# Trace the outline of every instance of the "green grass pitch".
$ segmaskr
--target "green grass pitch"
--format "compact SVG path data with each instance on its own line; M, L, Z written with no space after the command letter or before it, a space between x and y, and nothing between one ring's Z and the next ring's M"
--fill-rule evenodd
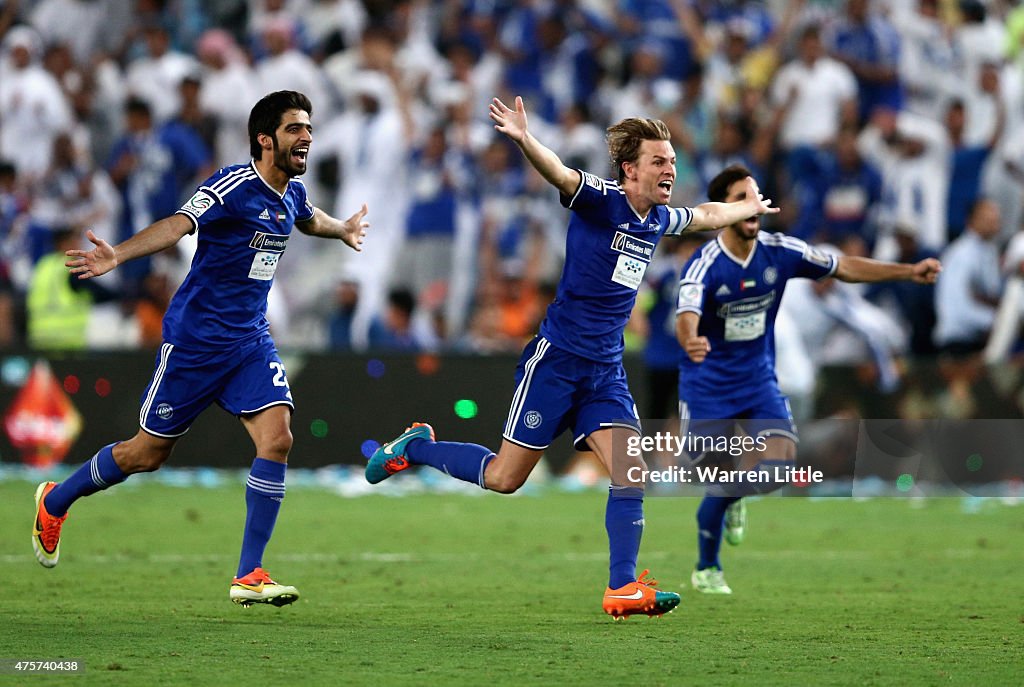
M33 483L0 482L0 553L4 590L0 624L0 658L76 658L85 660L85 674L63 677L0 675L0 685L392 685L615 684L638 685L1019 685L1024 657L1024 510L992 500L968 514L961 499L838 499L764 498L751 503L747 541L723 554L733 597L705 597L685 588L680 608L660 619L635 618L615 624L599 608L607 573L601 492L508 497L462 494L345 498L315 488L291 488L265 561L273 576L300 589L303 597L291 607L236 607L227 600L244 518L243 486L194 490L141 481L78 502L64 528L61 564L51 571L38 566L30 550ZM649 498L641 562L669 589L681 589L694 560L694 498Z

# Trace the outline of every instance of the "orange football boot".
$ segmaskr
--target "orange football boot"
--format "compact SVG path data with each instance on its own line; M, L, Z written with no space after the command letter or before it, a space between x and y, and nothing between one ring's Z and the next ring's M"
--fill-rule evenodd
M44 502L45 496L56 486L56 482L48 481L39 484L35 493L36 512L33 528L32 542L37 560L45 567L52 568L58 564L60 536L62 526L67 517L67 513L60 517L54 517L47 512Z
M631 615L640 614L659 617L665 613L671 612L681 601L680 594L673 592L665 592L655 589L657 581L653 579L645 579L650 570L644 570L635 582L631 582L615 590L607 588L604 595L603 606L604 611L616 620L621 620Z

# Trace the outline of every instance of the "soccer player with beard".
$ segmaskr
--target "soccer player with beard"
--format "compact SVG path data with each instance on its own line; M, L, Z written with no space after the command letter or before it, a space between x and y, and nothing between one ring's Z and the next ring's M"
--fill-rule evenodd
M137 435L104 447L62 483L44 482L37 489L32 543L39 563L48 568L58 564L61 528L72 502L123 481L131 474L156 470L168 459L176 443L202 411L214 402L238 417L254 442L256 454L246 485L247 511L239 565L228 596L236 604L269 603L281 607L299 598L295 587L275 583L261 565L285 491L285 469L292 442L290 423L293 405L284 366L268 331L267 300L279 258L285 250L293 225L308 235L341 240L359 252L366 233L366 205L344 222L312 206L298 177L304 173L312 137L311 104L305 94L283 90L265 96L251 110L248 126L252 162L223 168L205 181L177 213L157 221L115 247L88 231L93 250L67 250L67 267L82 280L105 274L126 261L170 248L186 235L199 230L198 247L189 272L170 304L163 321L163 339L152 380L143 394Z
M608 128L608 144L617 179L606 179L564 166L556 154L531 136L522 99L517 97L514 110L495 98L489 110L496 129L514 142L534 168L560 192L562 204L572 211L567 234L566 259L556 296L536 337L525 348L515 375L516 387L499 451L470 443L436 441L430 424L417 423L373 453L366 469L367 481L377 483L415 464L428 465L459 479L499 493L512 493L522 486L550 443L566 430L572 430L576 449L594 452L612 477L605 518L610 550L610 575L603 601L604 611L618 619L634 614L661 615L679 604L679 594L656 590L644 572L637 578L636 565L643 525L643 484L630 479L630 468L644 469L643 459L617 452L613 459L613 427L640 434L639 420L622 365L623 333L646 269L661 236L728 225L749 216L778 211L760 196L752 179L744 181L745 199L734 203L708 203L691 208L667 208L675 178L675 157L667 127L659 120L628 118Z
M781 393L775 373L774 324L788 279L833 277L849 283L907 280L925 284L934 283L942 267L933 257L913 264L884 262L859 257L831 255L785 234L761 232L759 217L751 216L728 225L716 239L705 244L683 267L678 293L676 335L686 355L681 358L679 384L681 435L713 440L729 434L737 420L751 437L763 439L764 449L749 451L740 458L739 470L784 470L795 464L797 434L787 398ZM732 490L710 485L697 513L699 561L691 576L692 586L703 593L730 594L718 557L724 528L727 542L739 544L747 519L742 494L775 490L783 484L772 481ZM740 166L729 166L708 183L708 198L713 201L742 202L749 192L750 171Z

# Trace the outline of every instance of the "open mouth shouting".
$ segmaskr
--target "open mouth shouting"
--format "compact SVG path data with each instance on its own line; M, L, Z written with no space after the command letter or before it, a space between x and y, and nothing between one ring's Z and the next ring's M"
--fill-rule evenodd
M309 144L301 144L292 148L290 152L290 160L293 165L300 168L305 167L307 158L309 151Z

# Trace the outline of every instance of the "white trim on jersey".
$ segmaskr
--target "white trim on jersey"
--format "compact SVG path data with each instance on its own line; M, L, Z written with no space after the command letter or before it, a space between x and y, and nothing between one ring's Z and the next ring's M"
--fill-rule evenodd
M779 246L802 253L809 245L803 240L777 232L775 233L760 232L757 237L758 242L774 246Z
M179 209L173 214L180 214L187 217L193 225L193 230L189 233L194 233L199 227L198 221L195 217L185 210Z
M675 314L677 316L685 312L691 312L695 313L699 316L703 315L703 309L695 302L703 303L703 299L705 286L702 282L681 281L678 286L676 300ZM688 294L686 299L689 303L683 305L679 304L683 301L683 289L688 287L696 288L692 295Z
M721 251L721 247L717 240L706 243L700 250L700 258L692 263L689 268L683 276L681 282L703 283L707 271L717 258Z
M641 216L638 212L634 207L627 197L626 200L627 204L631 210L641 223L645 223L647 220L650 213L650 210L647 216ZM624 191L622 195L625 195Z
M668 209L670 219L669 223L664 233L665 236L677 236L683 234L692 221L693 216L691 208L685 207L678 208L670 207ZM681 219L685 216L685 222Z
M287 191L287 185L284 192L279 192L272 186L261 176L256 168L255 161L251 162L251 166L257 178L271 191L280 198L284 198Z
M242 167L227 174L212 184L201 186L198 190L208 190L222 205L224 202L224 196L231 190L237 186L236 180L240 184L239 177L244 177L242 180L254 178L255 174L253 167ZM226 187L231 186L231 188Z
M756 241L753 245L745 260L741 260L737 257L730 253L724 244L721 239L721 234L715 240L719 245L723 254L728 258L740 266L745 269L749 266L756 252L758 244ZM758 240L760 240L760 233L758 236Z
M821 250L800 239L780 233L773 233L769 234L763 232L758 235L758 240L766 245L785 248L801 254L801 258L808 262L817 262L807 258L807 252L812 251L823 257L830 257L831 265L827 274L818 279L822 279L833 276L838 268L838 258L834 255Z
M576 169L580 176L580 180L579 185L576 190L573 194L568 204L568 208L571 209L585 185L586 173L582 170Z
M219 187L222 197L226 197L229 193L237 188L245 182L258 177L256 174L244 174L234 178L230 185L220 188ZM278 194L275 190L274 194Z
M154 374L153 379L146 397L140 409L139 421L140 427L148 432L157 436L170 436L160 434L149 430L146 426L145 421L164 375L169 359L174 347L174 345L166 342L162 344L160 352L160 361Z
M512 435L516 425L528 392L534 370L551 345L545 338L540 337L534 355L526 362L524 375L513 396L509 414L504 431L504 436Z

